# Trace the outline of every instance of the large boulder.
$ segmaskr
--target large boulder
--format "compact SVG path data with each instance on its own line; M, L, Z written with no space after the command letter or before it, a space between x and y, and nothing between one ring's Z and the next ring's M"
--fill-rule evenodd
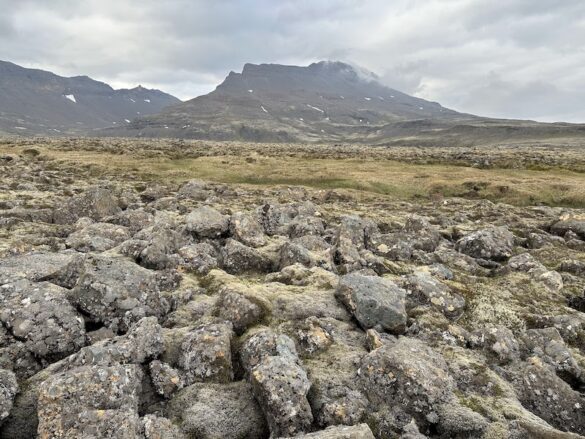
M229 217L222 214L213 208L206 206L202 206L192 211L186 218L186 230L190 232L197 238L218 238L226 235L229 230Z
M335 295L354 316L364 329L375 328L381 331L386 331L399 334L404 332L407 320L405 305L406 299L406 292L390 280L374 276L369 276L358 273L351 273L341 277Z
M25 279L21 279L16 281L1 285L2 293L0 297L0 320L15 338L23 342L26 348L36 357L50 362L58 360L77 351L86 344L86 335L84 321L77 311L70 304L67 299L67 290L47 282L37 283L32 283Z
M210 244L206 242L199 243L182 247L177 251L181 259L180 265L186 269L186 270L195 272L199 274L206 274L211 270L219 267L218 256L218 251Z
M314 216L318 213L317 206L309 201L286 204L265 204L257 209L257 213L264 228L265 232L269 235L281 235L288 236L291 224L297 216L306 217Z
M112 258L101 256L92 256L85 259L81 266L78 280L70 294L70 301L85 313L90 321L104 324L115 331L125 332L131 324L146 316L154 316L161 319L169 310L169 303L160 295L158 279L154 273L124 258Z
M241 335L247 328L256 324L263 318L265 311L261 305L247 298L237 291L225 287L221 290L215 306L215 312L217 316L224 320L231 322L236 334Z
M142 373L139 367L134 365L119 365L110 367L92 366L84 366L50 377L40 386L38 398L38 414L39 418L38 431L39 438L63 438L99 437L120 438L136 438L141 430L137 411L141 385Z
M61 206L53 211L53 221L58 224L71 224L76 222L80 217L89 217L95 221L99 221L109 216L115 215L121 211L118 198L109 189L101 187L93 187L81 194L73 197L66 201L65 205Z
M452 393L455 389L455 383L449 372L447 364L443 357L421 341L401 336L395 343L385 345L371 352L363 358L360 368L360 378L365 392L373 404L385 404L389 403L400 405L405 412L426 423L429 416L434 412L436 418L438 405L442 404L450 400Z
M420 304L433 306L439 310L449 318L457 318L463 313L465 306L465 300L461 295L454 292L449 287L426 272L419 271L407 277L405 283L405 287L409 293L408 296L408 303L411 308Z
M293 341L286 336L276 334L270 330L264 330L255 334L247 340L242 347L240 354L242 364L248 375L254 394L266 416L272 437L287 436L293 436L309 430L313 421L313 417L307 397L311 384L296 352Z
M505 260L511 257L515 241L514 235L509 231L507 227L493 227L470 233L462 238L457 243L457 251L478 259L501 261Z
M81 252L102 252L110 249L130 238L130 233L126 227L118 225L106 223L93 223L69 235L65 242L67 246Z
M230 324L212 324L200 326L190 331L182 341L179 363L184 373L184 378L187 385L200 381L226 383L232 381L234 376L233 372L231 350L231 341L234 334Z
M231 238L226 241L225 245L221 250L222 267L229 273L234 274L238 274L250 272L261 273L272 272L273 266L272 260L256 249L247 246Z
M551 232L557 235L563 236L569 232L573 232L583 240L585 240L585 219L581 218L567 218L569 219L564 219L557 222L551 226Z
M230 223L230 233L235 239L250 247L260 247L265 245L267 241L262 226L255 215L241 212L237 212L231 216Z
M48 280L64 269L74 260L75 256L72 251L63 253L34 253L9 257L0 259L0 283L7 282L11 279L24 278L37 282L43 280Z

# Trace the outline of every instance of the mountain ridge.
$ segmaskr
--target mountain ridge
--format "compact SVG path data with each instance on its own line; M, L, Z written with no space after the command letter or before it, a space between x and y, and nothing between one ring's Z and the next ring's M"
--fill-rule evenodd
M66 77L60 76L52 72L39 69L31 69L6 61L0 61L0 131L12 134L88 134L94 130L124 123L140 115L158 113L166 106L180 102L180 100L159 90L150 90L140 86L130 89L115 89L105 82L95 80L85 75Z

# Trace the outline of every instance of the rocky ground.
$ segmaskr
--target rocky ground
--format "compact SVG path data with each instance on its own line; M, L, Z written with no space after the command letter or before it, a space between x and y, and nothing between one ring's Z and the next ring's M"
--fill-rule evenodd
M345 190L319 190L300 187L231 185L194 180L182 182L142 179L135 174L103 175L86 166L58 165L40 149L19 147L0 155L0 438L288 438L576 438L585 435L585 209L539 206L518 207L477 199L449 198L409 201ZM567 156L551 153L557 161Z

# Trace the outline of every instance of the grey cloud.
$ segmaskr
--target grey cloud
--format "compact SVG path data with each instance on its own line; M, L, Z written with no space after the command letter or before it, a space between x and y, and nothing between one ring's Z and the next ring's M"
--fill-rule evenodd
M510 0L502 3L489 0L323 0L217 0L212 2L200 0L51 0L0 0L0 58L29 66L44 68L66 75L85 74L118 86L153 86L186 98L210 91L232 70L239 71L245 62L267 62L302 64L323 59L338 59L354 62L374 71L391 87L451 106L457 110L493 116L556 120L585 121L582 90L585 73L585 3L580 0Z

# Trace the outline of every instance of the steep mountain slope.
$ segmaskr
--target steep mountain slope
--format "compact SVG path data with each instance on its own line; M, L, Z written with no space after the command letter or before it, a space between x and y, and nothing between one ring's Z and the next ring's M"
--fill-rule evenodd
M428 120L449 122L474 119L472 115L464 115L443 107L439 104L410 96L382 85L373 74L365 72L341 62L320 62L303 67L269 64L255 65L246 63L241 74L232 72L212 93L168 108L158 115L139 118L130 124L119 129L107 130L112 134L151 136L175 136L193 138L264 140L347 140L358 137L363 138L382 130L386 125L416 120Z
M180 102L177 98L157 90L149 90L139 86L129 90L115 90L108 85L85 76L65 78L46 71L24 68L8 62L0 61L0 131L17 134L56 134L60 133L77 134L87 133L94 129L124 124L140 115L159 113L166 106Z

